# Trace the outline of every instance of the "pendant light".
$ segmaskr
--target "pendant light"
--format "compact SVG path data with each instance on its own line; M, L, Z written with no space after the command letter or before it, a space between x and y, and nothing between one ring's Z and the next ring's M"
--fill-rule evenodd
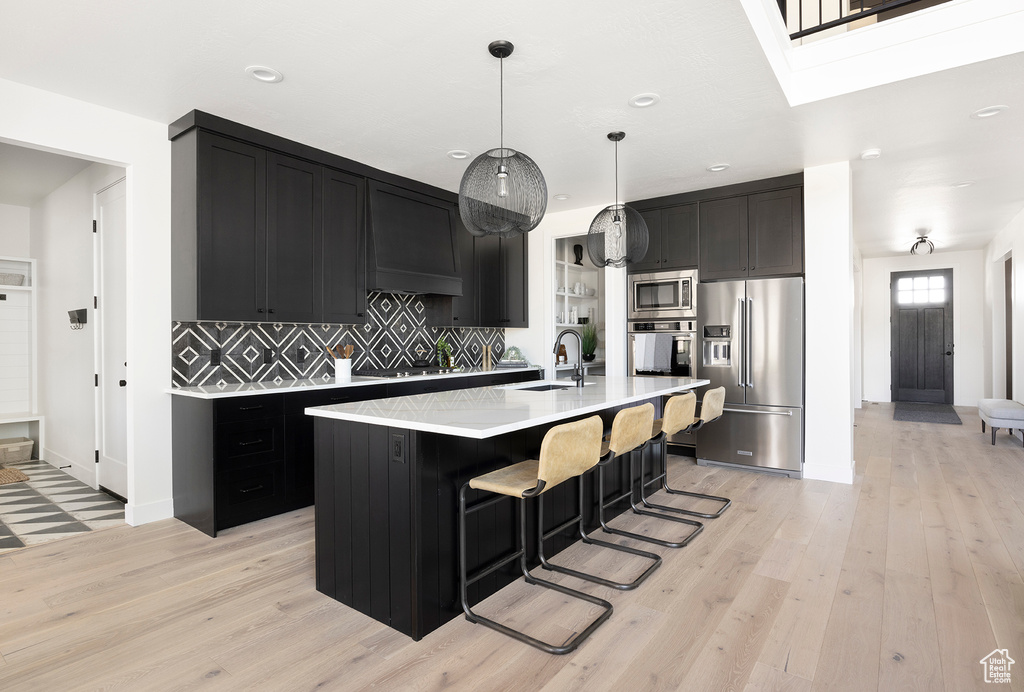
M629 263L638 261L646 255L649 241L649 234L647 226L641 215L634 209L618 202L617 173L618 163L617 150L618 144L626 135L622 132L611 132L606 137L615 143L615 202L597 214L592 222L588 233L587 246L590 259L598 267L608 266L622 267Z
M927 235L919 236L909 252L913 255L919 255L917 254L930 255L934 250L934 243L928 239Z
M494 235L509 238L534 229L545 215L548 194L545 179L537 164L524 153L503 146L503 60L514 51L513 43L501 40L489 44L488 50L500 62L500 134L499 147L485 152L474 159L464 173L459 189L459 208L462 219L470 233L477 236Z

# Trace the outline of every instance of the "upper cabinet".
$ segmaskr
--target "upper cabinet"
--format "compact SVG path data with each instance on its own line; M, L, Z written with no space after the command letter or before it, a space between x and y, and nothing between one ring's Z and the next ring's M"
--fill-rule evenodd
M500 238L494 235L474 238L479 303L480 327L525 328L529 326L528 311L528 234L524 233L512 238Z
M647 225L649 234L648 250L644 258L628 265L628 272L642 272L666 269L679 269L696 267L698 263L698 212L696 202L659 209L644 210L640 212Z
M704 202L700 202L700 255L699 276L702 281L756 277L798 275L803 273L803 227L802 188L797 187Z
M367 295L365 288L365 182L363 178L325 167L323 177L323 323L364 323Z
M478 273L475 246L475 238L468 231L456 212L457 242L460 258L460 274L462 281L462 296L457 296L452 299L452 325L458 327L480 327L480 318L478 288Z

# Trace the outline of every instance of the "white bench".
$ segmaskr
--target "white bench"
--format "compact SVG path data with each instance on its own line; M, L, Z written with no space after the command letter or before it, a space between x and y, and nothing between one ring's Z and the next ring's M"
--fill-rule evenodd
M999 399L981 399L978 404L979 414L982 420L982 432L985 432L986 422L991 428L992 442L994 446L997 429L1006 427L1011 435L1014 429L1024 429L1024 405L1011 400Z

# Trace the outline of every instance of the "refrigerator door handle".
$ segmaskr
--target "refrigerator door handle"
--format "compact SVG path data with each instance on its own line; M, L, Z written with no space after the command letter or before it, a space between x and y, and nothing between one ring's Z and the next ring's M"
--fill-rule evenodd
M737 409L725 407L722 411L737 413L743 413L763 415L792 416L793 414L792 410L786 411L768 411L745 409Z
M746 312L746 325L744 331L746 342L745 348L746 372L747 377L746 386L752 388L754 385L752 371L752 342L753 320L753 298L747 298L748 306Z
M737 386L741 387L745 387L744 380L744 376L746 341L745 329L746 319L746 308L744 298L738 298L738 312L736 321L739 333L737 340L739 347L737 375L738 379Z

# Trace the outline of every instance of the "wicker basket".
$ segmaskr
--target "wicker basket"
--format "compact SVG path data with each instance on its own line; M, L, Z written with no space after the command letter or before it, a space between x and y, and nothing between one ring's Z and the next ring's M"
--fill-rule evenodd
M21 286L24 284L25 276L24 274L16 273L0 273L0 285L11 286Z
M31 455L34 445L33 439L21 437L11 438L0 439L0 464L27 461L31 459Z

